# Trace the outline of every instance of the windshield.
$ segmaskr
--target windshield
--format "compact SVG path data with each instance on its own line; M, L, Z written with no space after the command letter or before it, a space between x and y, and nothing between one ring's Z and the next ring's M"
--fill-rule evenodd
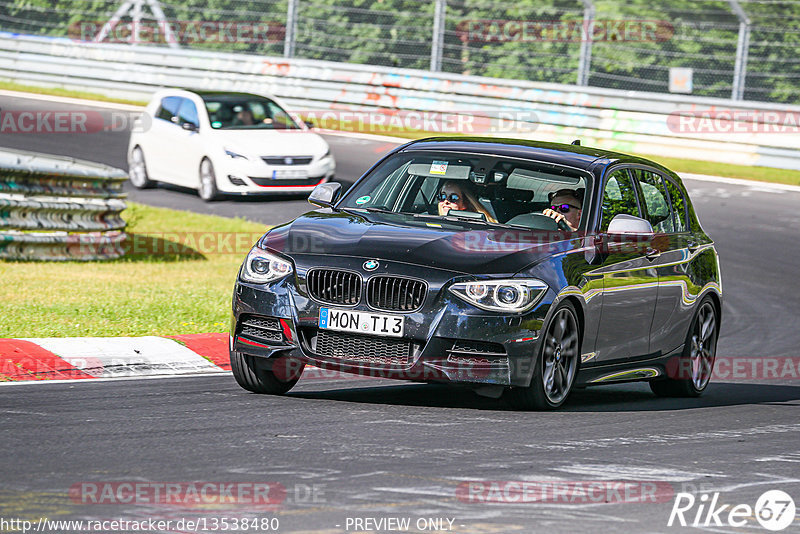
M448 152L419 151L398 154L385 161L361 182L352 188L337 207L368 212L385 211L432 219L467 220L488 224L498 224L545 230L577 230L585 226L588 210L583 210L583 201L590 176L577 170L541 162L495 156L463 154Z
M299 125L295 122L287 112L276 103L268 98L248 95L212 95L203 97L212 129L300 129Z

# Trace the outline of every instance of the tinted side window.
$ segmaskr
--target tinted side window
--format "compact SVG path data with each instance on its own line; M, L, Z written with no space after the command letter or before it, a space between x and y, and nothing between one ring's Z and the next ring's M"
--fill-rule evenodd
M670 233L674 232L674 226L668 197L661 177L653 172L640 169L635 169L633 172L639 183L646 213L646 217L650 222L655 232L660 233Z
M273 122L275 128L291 128L296 127L292 118L280 107L275 103L269 100L268 104L269 114Z
M668 179L664 179L670 198L674 216L675 228L675 232L683 232L688 231L688 226L686 220L686 200L683 193L674 182Z
M170 97L166 97L162 99L160 107L156 113L156 117L164 120L171 121L173 117L177 115L180 104L182 99L179 97L172 96Z
M199 125L197 109L194 103L190 99L183 98L178 114L180 124L189 123L193 124L197 127Z
M408 210L414 213L427 213L436 214L435 208L438 201L436 197L437 193L437 179L427 179L422 179L422 183L408 208Z
M630 177L625 169L613 171L607 180L603 195L602 204L602 210L601 231L606 231L611 220L618 214L626 214L640 217L639 209L637 204L635 191Z

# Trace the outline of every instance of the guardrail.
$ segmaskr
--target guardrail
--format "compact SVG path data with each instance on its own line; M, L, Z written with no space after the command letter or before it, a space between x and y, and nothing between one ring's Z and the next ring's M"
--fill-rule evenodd
M122 186L128 175L122 170L98 164L61 157L4 149L0 153L0 259L25 260L94 260L119 258L124 254L123 244L127 237L124 232L125 222L119 214L126 208Z
M148 98L157 88L174 86L208 90L267 91L285 99L293 108L309 110L380 110L390 113L400 110L488 117L521 117L513 131L479 132L563 142L580 138L584 145L628 152L800 170L800 136L797 129L785 128L787 118L800 117L800 106L795 106L613 90L360 65L156 47L102 44L0 33L0 77L21 83L62 87L140 100ZM707 111L709 119L681 122L679 116Z

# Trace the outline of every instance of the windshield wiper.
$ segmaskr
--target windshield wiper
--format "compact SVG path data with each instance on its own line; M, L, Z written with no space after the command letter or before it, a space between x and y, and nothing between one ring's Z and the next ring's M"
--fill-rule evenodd
M366 207L368 208L363 208L365 209L369 212L378 213L397 213L384 207Z
M399 212L395 212L383 207L373 207L361 208L346 207L342 208L339 208L340 211L344 211L348 213L362 215L364 211L375 213L397 214Z
M493 222L480 218L466 216L452 215L441 216L424 213L417 213L412 216L418 218L425 218L449 220L454 220L468 222L480 223L489 226L495 226L511 228L524 228L529 229L526 227L506 224L497 222Z
M473 222L488 225L500 224L498 223L492 223L481 218L465 216L452 215L448 215L442 216L423 213L412 214L416 218L428 218L450 220L455 220L467 222Z

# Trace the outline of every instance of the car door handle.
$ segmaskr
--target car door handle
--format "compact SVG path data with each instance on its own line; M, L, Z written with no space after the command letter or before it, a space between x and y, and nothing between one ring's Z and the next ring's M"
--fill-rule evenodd
M662 252L657 249L651 248L647 248L645 252L645 256L648 260L652 261L660 257L661 253Z

